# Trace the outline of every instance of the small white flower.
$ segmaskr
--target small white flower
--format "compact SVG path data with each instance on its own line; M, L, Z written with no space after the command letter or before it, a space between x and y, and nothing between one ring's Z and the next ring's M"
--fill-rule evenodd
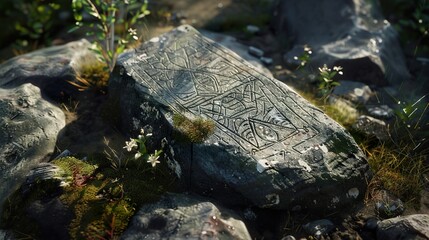
M126 144L127 145L122 148L126 148L129 153L133 148L137 147L137 143L135 139L130 138L131 141L127 141L125 142Z
M132 28L129 28L128 31L130 34L131 35L133 36L137 35L137 30Z
M158 160L159 156L154 156L156 155L151 154L149 157L147 162L151 164L153 168L154 167L157 166L155 165L161 162L159 161Z
M137 159L141 157L143 155L139 152L137 152L134 157L136 158L134 159Z
M298 57L296 56L292 57L295 59L293 60L298 60Z
M343 72L341 71L339 71L338 74L343 75Z
M333 69L335 71L340 72L343 68L340 66L334 66Z

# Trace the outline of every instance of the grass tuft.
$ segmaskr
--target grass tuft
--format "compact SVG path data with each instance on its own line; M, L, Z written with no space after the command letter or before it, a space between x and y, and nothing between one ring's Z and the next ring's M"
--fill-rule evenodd
M93 57L81 58L78 68L76 66L76 73L74 81L67 81L72 85L76 87L80 91L90 90L89 89L105 94L107 87L110 74L109 75L109 70L107 64Z

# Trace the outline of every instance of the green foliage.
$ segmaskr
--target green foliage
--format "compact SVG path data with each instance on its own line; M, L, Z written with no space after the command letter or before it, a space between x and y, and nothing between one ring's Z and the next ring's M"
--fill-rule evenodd
M429 107L426 97L428 95L425 95L413 102L408 102L397 101L399 109L395 111L396 118L390 130L392 141L394 145L399 146L406 144L408 146L409 150L408 154L412 156L428 155L429 139L427 139L429 132L429 116L427 115Z
M345 127L351 129L353 124L355 123L357 118L358 118L358 111L353 107L349 105L345 102L340 100L337 100L333 102L333 103L325 105L322 106L323 111L333 119L340 124Z
M173 123L175 128L181 133L184 140L194 143L201 143L214 133L215 127L215 123L211 120L207 119L199 118L192 120L181 114L173 114Z
M137 149L136 154L135 152L134 158L135 160L140 159L146 160L148 164L149 162L154 168L157 164L161 162L158 160L162 151L163 150L155 150L153 154L149 154L146 146L146 142L148 138L153 135L150 133L146 134L143 128L137 138L130 138L130 141L126 141L126 146L123 148L126 148L128 152L131 152L133 149Z
M342 70L342 67L336 66L335 66L331 69L326 66L326 64L321 68L319 68L319 77L318 75L319 83L319 89L320 93L325 101L326 101L329 96L332 92L335 86L339 86L341 84L333 79L335 77L337 73L341 75L343 74L341 70Z
M71 211L73 215L68 227L70 239L117 239L126 228L135 211L144 204L158 200L161 195L171 188L175 180L174 176L170 174L165 163L156 168L146 165L139 169L137 161L133 161L128 164L128 168L123 168L116 170L109 167L106 160L100 154L96 158L90 157L86 162L74 157L66 157L52 161L64 171L59 177L64 180L70 179L71 183L59 189L59 180L49 180L38 182L29 190L24 193L20 190L16 191L6 202L0 220L0 227L14 230L17 237L28 237L40 239L40 230L36 223L27 213L27 208L37 200L48 199L58 196L59 200ZM88 176L82 183L82 176Z
M67 157L63 158L57 159L52 162L53 163L58 166L62 171L63 169L63 174L57 177L60 177L66 179L73 179L73 177L78 171L80 175L84 175L89 176L93 174L97 167L96 165L92 165L88 163L82 161L76 158L72 157Z
M69 227L71 239L117 239L126 228L130 219L138 208L144 204L155 201L170 188L175 179L173 176L163 174L168 171L166 166L163 166L157 171L148 166L140 168L137 162L134 161L129 163L127 168L123 168L115 170L109 167L100 167L95 175L83 186L72 185L64 189L64 193L60 196L60 200L72 209L75 216L72 220ZM97 161L102 161L106 159L100 159Z
M371 168L374 173L374 177L369 186L370 191L377 189L385 189L396 196L403 200L410 205L417 207L419 207L420 197L420 192L423 188L424 184L423 177L422 179L423 174L428 172L428 167L424 164L426 156L422 155L417 156L413 156L409 154L412 149L407 143L404 143L399 146L388 144L382 144L371 147L364 143L361 143L361 147L366 153L368 157L368 161Z
M297 69L299 69L307 65L311 58L310 57L312 53L312 52L311 48L307 45L304 45L304 47L302 55L293 57L295 58L293 59L301 62Z
M125 50L125 46L131 41L138 40L137 31L131 27L139 20L149 14L147 7L147 0L140 6L139 5L136 0L121 1L119 0L73 0L72 5L76 26L71 31L78 29L84 26L88 29L87 34L96 38L93 49L107 65L110 73L112 71L116 62L117 56ZM93 21L87 21L84 19L83 12L87 13L91 16ZM118 33L116 28L117 24L121 24L124 30Z
M91 239L95 238L102 239L111 239L114 237L118 237L121 232L124 231L135 210L128 199L124 199L123 196L116 199L104 199L100 198L99 193L104 186L109 182L109 180L100 178L92 181L87 185L83 187L70 187L66 188L64 194L60 197L61 201L69 206L73 211L75 215L69 226L71 239Z
M414 47L414 54L420 52L429 53L429 46L422 44L429 34L429 1L425 0L416 0L412 1L406 0L381 0L380 2L385 14L391 22L392 22L399 33L400 38L403 44L412 44Z
M28 48L33 46L35 47L40 44L49 44L53 33L54 22L55 16L60 7L59 3L49 3L42 0L29 1L27 0L14 0L10 9L4 9L5 13L10 19L14 19L14 28L19 34L19 38L14 42L15 53L20 53L28 51Z

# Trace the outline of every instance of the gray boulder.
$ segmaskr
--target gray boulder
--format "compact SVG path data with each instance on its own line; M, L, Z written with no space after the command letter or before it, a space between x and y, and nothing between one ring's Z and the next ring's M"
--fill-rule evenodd
M382 221L378 223L377 234L377 240L397 240L401 239L414 240L420 240L429 239L429 214L415 214L407 216L388 219Z
M259 71L265 75L271 77L273 77L272 73L262 63L264 58L256 57L249 53L249 47L246 46L238 42L236 38L226 35L203 30L201 33L204 36L225 47L230 49L240 57L244 59L248 62L255 67L255 69Z
M369 116L363 115L361 115L356 121L353 125L353 128L363 133L367 136L371 137L375 137L381 141L385 141L389 139L389 136L388 127L384 121Z
M0 229L0 239L3 240L14 240L16 239L13 234L13 232L8 230L4 230Z
M171 146L171 150L167 151L169 161L178 175L192 190L215 198L227 204L242 205L251 205L268 208L285 209L300 205L301 209L310 208L323 211L354 203L364 195L367 180L371 175L364 155L350 135L338 124L283 83L263 75L234 53L202 36L192 27L184 25L145 43L141 47L120 56L109 84L110 98L120 104L119 114L122 118L122 128L134 135L139 128L149 125L153 128L153 139L155 143L165 138ZM178 129L174 122L174 118L182 115L190 121L205 119L207 125L214 124L214 132L199 143L186 142L177 137Z
M360 104L364 104L370 99L373 94L372 90L369 87L369 86L360 82L348 81L340 81L340 85L335 87L333 93L335 95L343 97L355 103Z
M385 119L389 119L393 117L394 115L394 111L387 105L366 105L365 107L367 110L369 115L376 118Z
M0 87L7 88L18 86L24 83L31 83L39 87L47 96L54 97L59 97L62 91L76 91L75 88L63 80L74 80L75 72L80 70L82 66L92 60L96 56L89 49L91 45L86 39L81 40L68 43L64 45L56 46L45 48L39 50L15 57L5 62L0 65Z
M351 0L338 1L334 0L305 0L299 1L286 0L277 2L275 16L273 23L279 34L284 36L288 36L293 45L292 50L284 55L285 62L292 62L298 51L294 48L300 49L307 44L312 48L311 63L315 68L327 64L328 66L339 65L344 68L344 79L382 85L389 83L393 85L399 85L410 78L408 70L397 37L397 33L387 20L383 18L377 1ZM387 83L383 78L387 77Z
M4 202L8 195L15 191L20 185L31 168L46 158L48 154L53 152L59 131L65 126L65 117L62 111L57 107L42 98L41 93L39 88L31 84L25 84L18 87L10 89L0 89L0 193L0 205Z
M235 239L240 240L251 239L247 229L243 222L230 211L218 207L208 200L203 199L181 194L168 194L156 203L143 206L132 219L128 228L120 238L124 240L143 239Z

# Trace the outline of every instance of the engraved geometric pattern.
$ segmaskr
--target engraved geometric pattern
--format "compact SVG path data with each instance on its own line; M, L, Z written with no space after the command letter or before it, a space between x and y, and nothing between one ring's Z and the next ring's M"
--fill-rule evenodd
M319 132L304 119L314 118L311 113L300 107L301 103L296 102L294 93L281 83L275 83L255 70L227 50L196 33L191 37L178 37L169 39L164 37L155 42L146 43L142 52L136 52L139 64L131 74L145 85L153 95L167 103L174 111L181 112L185 110L197 116L202 116L215 120L217 130L225 134L213 134L224 144L240 146L242 151L258 155L258 159L272 158L273 152L263 150L273 146L279 149L278 157L284 158L284 149L292 149L303 154L306 148L303 143L307 140L316 136ZM126 61L123 65L136 65L137 61ZM179 31L177 34L187 34Z

